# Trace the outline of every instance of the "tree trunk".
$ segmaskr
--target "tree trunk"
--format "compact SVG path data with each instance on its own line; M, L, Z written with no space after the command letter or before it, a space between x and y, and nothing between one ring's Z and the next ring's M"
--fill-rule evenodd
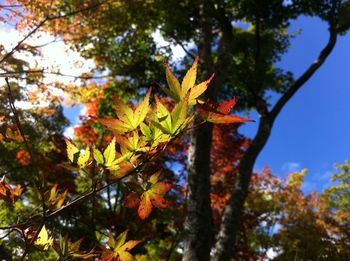
M187 214L185 224L185 248L183 260L188 261L205 261L210 259L210 252L214 241L212 218L212 211L210 201L210 157L212 134L212 124L207 123L198 128L194 128L191 135L188 158L188 177ZM199 41L199 59L201 64L202 80L207 80L214 71L215 77L205 94L205 98L215 102L220 88L224 83L231 60L232 26L229 20L221 14L214 14L209 0L203 0L200 6L200 11L201 33ZM218 49L218 59L216 64L214 65L211 51L213 39L212 38L212 20L215 15L219 15L219 17L222 22L222 32ZM196 117L195 124L201 121L199 117Z
M272 124L266 116L262 116L260 122L258 132L241 161L239 167L239 173L233 190L231 194L230 200L227 204L223 216L221 228L219 232L214 250L214 255L212 260L215 261L231 260L232 250L235 244L238 227L239 225L240 217L243 211L243 206L248 193L249 184L255 162L257 157L269 138L271 130Z
M185 232L185 248L183 260L188 261L205 261L209 260L210 252L213 242L212 219L212 211L210 201L210 154L211 144L212 124L207 123L192 130L189 148L188 159L188 180L187 203L187 214L184 228ZM200 13L201 33L199 47L199 56L202 67L202 80L209 77L213 70L213 64L211 50L212 39L211 22L208 7L203 1L200 6ZM197 114L194 123L196 125L202 121Z
M207 123L203 126L196 128L192 131L189 152L188 184L187 205L187 218L185 224L185 236L186 236L184 257L183 260L190 261L204 261L209 260L209 255L213 240L212 229L212 210L210 204L210 158L211 138L212 124ZM198 116L195 122L199 120Z

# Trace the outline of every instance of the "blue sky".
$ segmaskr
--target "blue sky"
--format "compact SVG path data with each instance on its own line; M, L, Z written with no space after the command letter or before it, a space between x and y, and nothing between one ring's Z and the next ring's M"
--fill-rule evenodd
M259 157L255 166L255 170L260 171L265 166L269 166L274 174L284 178L289 172L308 168L309 174L305 177L304 192L320 191L329 185L331 174L335 171L333 163L343 163L346 159L350 159L350 106L350 35L338 37L337 44L333 52L326 62L317 72L299 91L285 107L277 118L269 140ZM320 51L327 42L328 38L327 24L318 19L307 17L303 17L292 23L290 30L295 31L301 28L301 33L293 39L290 51L285 55L279 65L283 68L292 71L296 77L303 73L307 68L317 57ZM241 128L241 132L249 137L253 137L258 123L249 123ZM69 109L68 117L74 122L81 108Z
M350 101L350 35L339 37L336 47L326 62L312 78L309 82L307 82L284 108L275 122L270 139L257 160L255 169L260 170L268 164L274 174L284 177L291 170L309 169L309 174L305 177L304 192L320 191L328 185L331 174L335 171L333 163L343 163L346 159L350 159ZM280 66L291 71L298 77L316 58L328 40L327 24L318 19L303 17L292 23L291 30L302 29L302 33L292 40L292 46L289 52L283 57ZM251 137L257 127L245 125L240 131Z

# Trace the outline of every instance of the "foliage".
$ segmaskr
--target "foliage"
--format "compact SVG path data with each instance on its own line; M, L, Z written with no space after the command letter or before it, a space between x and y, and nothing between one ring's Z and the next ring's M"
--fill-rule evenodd
M24 30L44 30L69 43L85 57L94 59L98 72L108 71L107 82L92 81L95 71L81 76L85 81L82 86L53 83L54 87L65 90L70 97L71 105L84 104L88 108L80 126L75 128L75 139L71 141L61 136L67 121L63 116L60 98L53 95L53 89L44 83L45 73L41 68L34 68L14 55L1 49L1 68L12 80L10 86L14 99L8 103L6 99L9 95L1 90L0 118L1 122L0 145L0 168L5 177L0 181L1 223L7 233L1 240L0 252L7 259L27 256L33 260L41 260L100 257L109 260L131 259L129 249L137 260L180 260L185 236L182 232L185 214L187 148L191 145L186 134L189 129L196 130L206 121L219 124L229 124L248 120L229 114L236 101L232 96L239 96L238 109L256 109L261 117L265 140L258 144L265 144L280 108L272 107L269 99L271 92L282 95L282 101L288 101L293 93L320 67L334 46L337 34L344 34L348 29L349 1L281 1L165 1L161 0L141 1L19 1L8 1L9 6L0 6L0 20L15 22L18 28ZM316 259L348 260L348 227L347 168L335 178L340 184L332 187L323 194L304 195L301 190L304 173L291 175L287 182L272 176L267 169L260 175L248 173L249 191L237 237L235 251L229 254L238 260L263 259L269 249L274 248L278 254L275 260ZM255 140L250 141L238 134L236 125L214 125L211 137L210 164L211 205L216 233L221 225L225 206L229 201L233 186L240 188L239 164ZM329 24L330 44L323 50L320 57L300 79L294 79L292 73L279 69L277 63L287 51L295 32L288 32L289 23L301 15L317 16ZM164 57L171 62L171 45L157 46L154 36L158 32L169 42L180 45L189 57L199 53L192 66L188 57L182 64L165 65L166 77L162 77ZM14 116L12 104L25 100L38 105L40 100L47 100L51 106L43 108L38 106L28 110L18 110L18 117ZM40 55L36 47L20 44L14 51ZM193 114L196 109L203 118L193 126ZM164 82L154 84L156 79L165 78L169 88L163 88ZM126 240L127 230L131 238L142 238L143 242ZM189 68L181 84L175 75L182 74ZM248 25L246 29L235 21L243 21ZM202 69L197 77L197 64ZM205 80L196 85L196 78ZM152 82L153 89L146 90ZM21 128L15 118L20 118ZM162 90L168 97L161 97ZM151 91L158 94L152 98Z
M95 221L97 212L104 211L103 202L106 198L102 195L97 197L98 193L108 189L107 196L109 211L116 214L122 211L123 204L116 204L112 208L111 195L111 188L116 186L115 193L130 191L123 196L126 207L138 206L138 216L143 221L151 215L153 207L160 208L166 208L165 195L175 185L160 181L161 169L154 174L154 162L159 156L174 139L186 132L192 121L193 105L197 105L200 94L206 90L196 91L199 85L202 90L203 83L195 86L197 61L197 59L183 80L183 86L188 94L183 94L172 101L155 96L155 105L150 105L151 89L145 94L145 98L137 105L133 105L134 109L116 97L115 102L116 118L101 118L91 115L90 125L105 126L107 130L100 129L100 133L109 133L111 138L103 149L97 144L78 145L69 140L65 139L67 157L70 163L64 161L60 163L62 170L66 171L72 175L77 183L70 189L64 188L63 184L48 182L47 173L42 171L35 156L28 152L19 151L16 155L21 165L32 167L39 175L31 174L34 186L22 192L20 184L14 189L3 179L1 185L1 198L13 206L21 203L22 212L26 211L27 207L24 201L29 201L30 209L43 209L30 217L26 215L17 216L18 221L14 225L14 220L3 220L2 226L11 228L10 234L17 231L23 234L17 238L24 243L25 248L22 258L32 251L31 258L36 257L36 251L48 251L59 258L72 257L86 257L99 255L104 260L133 260L132 256L128 251L135 247L140 241L126 241L126 231L120 234L115 241L110 233L108 247L101 245L105 238L103 231L107 228ZM77 206L92 197L93 208L91 213L95 228L92 232L98 232L99 236L93 239L95 251L91 247L83 252L79 250L83 241L82 237L73 243L67 235L77 238L77 228L73 228L74 234L69 233L69 227L65 227L56 216L65 214L71 206ZM5 135L6 140L11 138L18 143L24 143L27 150L31 149L23 135L21 123L17 134ZM231 115L221 115L224 123L232 123ZM244 122L248 120L237 117L234 122ZM68 214L64 219L67 223L72 221ZM172 80L168 80L170 85L177 80L173 75ZM172 74L168 67L166 66L167 75ZM67 233L64 237L62 232L56 233L57 229ZM207 104L201 101L201 107ZM192 124L190 128L199 128ZM225 102L218 106L226 106ZM225 117L231 119L225 122ZM205 89L209 85L205 82Z

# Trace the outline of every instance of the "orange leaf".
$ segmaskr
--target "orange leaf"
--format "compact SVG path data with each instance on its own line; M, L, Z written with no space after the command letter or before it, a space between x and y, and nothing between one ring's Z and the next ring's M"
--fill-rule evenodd
M157 193L158 194L163 195L169 191L173 186L173 185L167 183L161 182L157 182L159 183L154 184L151 189L153 193Z
M11 203L13 204L21 194L22 193L22 189L20 185L17 185L15 189L12 188L12 186L4 181L4 177L3 177L0 182L0 199L2 199L9 203Z
M165 199L161 196L157 194L153 193L150 196L150 198L152 205L156 207L157 208L166 208L167 206Z
M141 197L139 206L138 210L138 214L141 219L143 220L149 216L151 214L152 210L152 205L151 200L148 192L147 191L143 193Z
M98 122L117 133L118 134L123 134L129 130L127 125L123 122L117 119L107 118L98 118L91 116L90 117L90 118Z
M130 240L127 242L118 249L121 251L128 251L132 249L138 244L142 241L140 240Z

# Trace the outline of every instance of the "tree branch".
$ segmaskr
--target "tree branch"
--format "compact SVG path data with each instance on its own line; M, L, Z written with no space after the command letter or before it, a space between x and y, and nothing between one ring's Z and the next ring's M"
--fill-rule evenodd
M294 83L282 96L277 102L273 108L270 113L271 119L273 121L285 105L300 88L308 81L321 66L326 60L334 48L337 40L337 32L334 26L330 22L329 34L330 32L328 43L320 53L316 61L312 64L309 67Z
M186 48L182 43L178 41L174 38L175 43L181 47L185 53L193 59L195 59L196 56L186 49Z
M20 41L17 44L12 50L5 54L3 58L0 60L0 64L1 64L11 57L20 47L25 41L29 38L44 25L47 21L51 21L57 19L63 18L77 14L83 12L93 9L109 1L103 1L93 5L80 9L61 15L54 16L50 17L46 17L31 31Z
M33 74L54 75L71 78L82 79L86 80L91 79L102 79L112 77L112 75L104 75L90 76L78 75L74 75L66 74L58 72L50 72L43 70L22 70L24 71L19 71L13 72L9 71L1 73L0 72L0 77L8 77L24 79L26 79L22 77L16 75L25 74Z

